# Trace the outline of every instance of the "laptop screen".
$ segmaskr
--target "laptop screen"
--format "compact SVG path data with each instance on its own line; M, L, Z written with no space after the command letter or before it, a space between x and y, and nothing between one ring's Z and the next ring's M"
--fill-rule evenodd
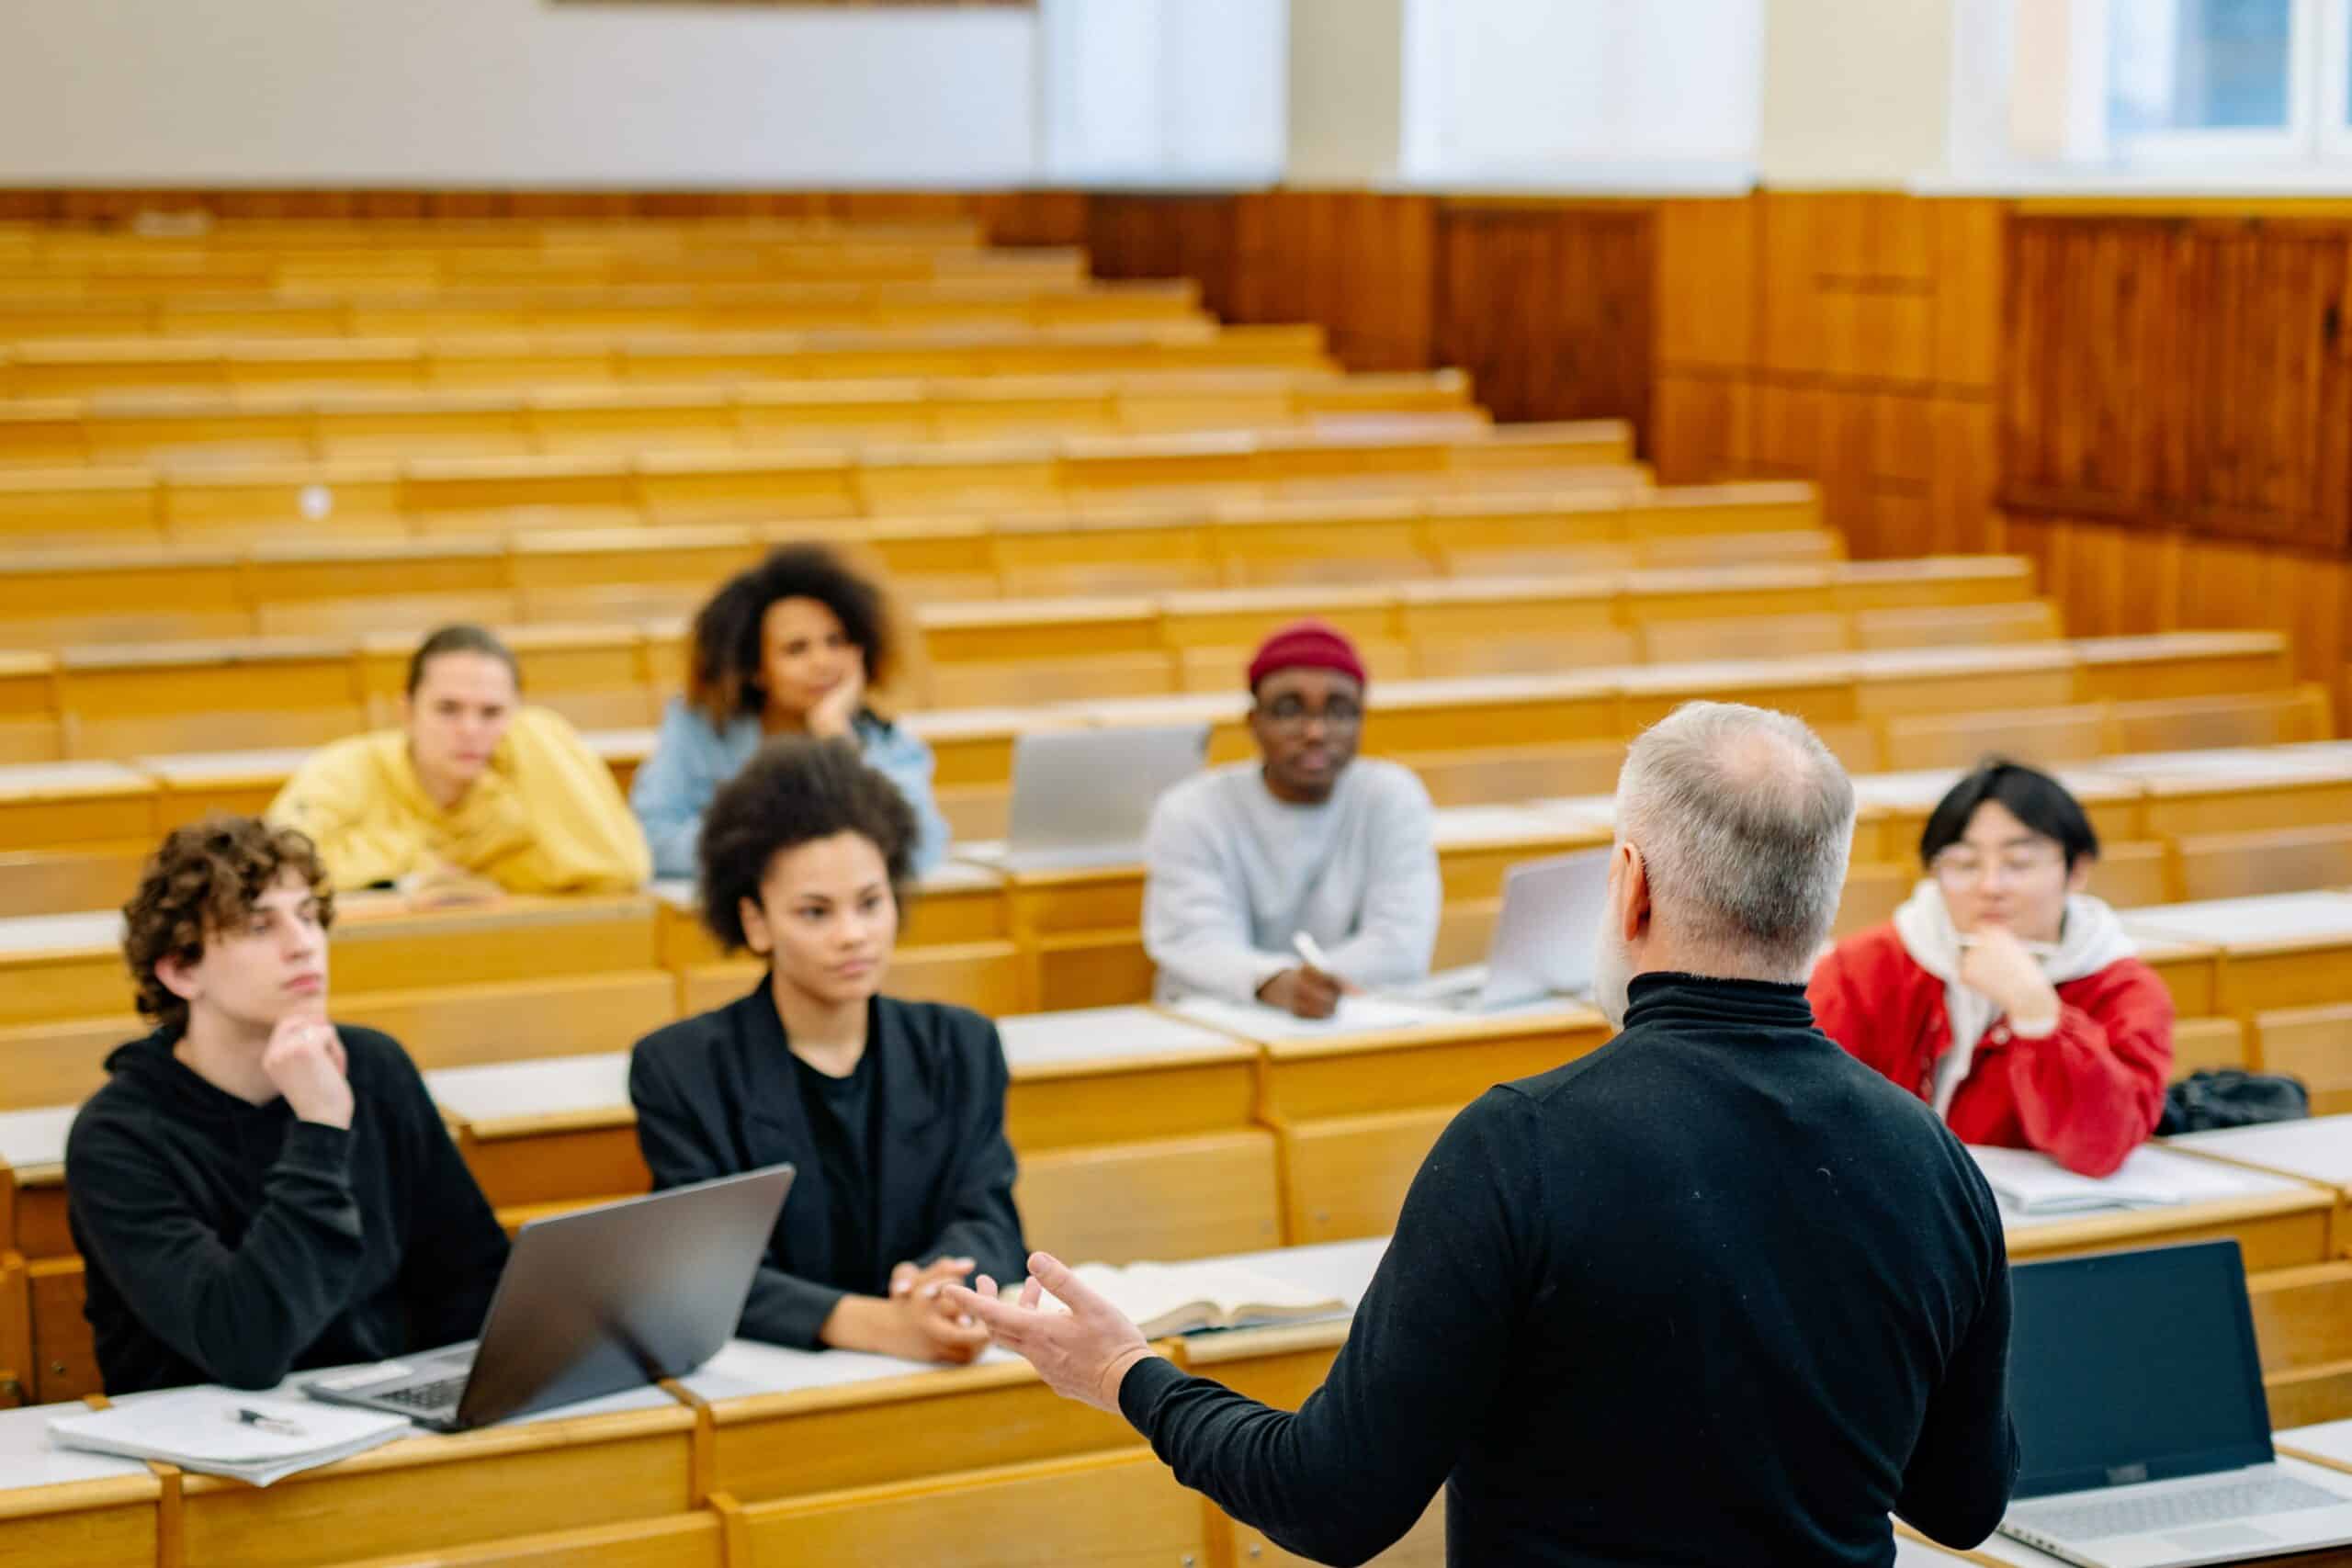
M2009 1401L2023 1458L2016 1495L2024 1498L2201 1473L2272 1461L2267 1416L2238 1244L2227 1240L2019 1265L2011 1270L2015 1303Z

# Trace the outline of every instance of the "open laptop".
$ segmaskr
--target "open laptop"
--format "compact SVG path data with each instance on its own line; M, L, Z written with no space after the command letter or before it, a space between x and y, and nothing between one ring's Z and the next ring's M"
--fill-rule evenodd
M1005 865L1022 868L1083 867L1127 863L1138 860L1152 808L1164 792L1204 768L1211 728L1204 722L1164 727L1024 733L1014 743Z
M1396 994L1408 998L1465 1011L1490 1011L1556 996L1588 998L1595 979L1596 942L1606 907L1610 850L1597 849L1514 864L1505 874L1501 904L1486 964L1442 972Z
M734 1333L756 1268L780 1215L795 1168L780 1165L532 1222L519 1230L478 1341L409 1359L401 1364L310 1380L302 1392L322 1401L391 1412L436 1430L456 1431L616 1392L684 1372L710 1359Z
M2334 1483L2313 1472L2289 1472L2276 1464L2239 1245L2225 1240L2019 1265L2013 1269L2011 1407L2022 1454L2022 1472L2001 1533L2086 1568L2189 1568L2352 1543L2352 1476Z

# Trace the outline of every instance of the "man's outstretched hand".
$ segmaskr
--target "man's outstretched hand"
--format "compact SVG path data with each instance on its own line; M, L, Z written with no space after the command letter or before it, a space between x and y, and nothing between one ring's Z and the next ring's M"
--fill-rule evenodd
M1119 1414L1119 1391L1126 1372L1138 1361L1155 1353L1136 1325L1051 1255L1037 1251L1028 1258L1030 1275L1016 1298L1001 1294L994 1280L982 1275L972 1289L952 1283L943 1288L951 1303L989 1330L993 1342L1023 1357L1056 1393L1114 1415ZM1046 1292L1069 1310L1064 1312L1042 1302Z

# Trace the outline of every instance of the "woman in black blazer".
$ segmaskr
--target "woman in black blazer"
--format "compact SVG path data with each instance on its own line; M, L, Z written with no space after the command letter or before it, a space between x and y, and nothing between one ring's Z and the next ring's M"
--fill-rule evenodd
M928 1360L967 1361L986 1344L986 1333L945 1305L939 1286L977 1272L1020 1280L1027 1257L1012 1197L1016 1164L1002 1130L1008 1072L995 1026L972 1010L880 996L919 829L913 811L889 783L842 743L787 739L769 744L713 799L700 838L704 919L724 947L766 957L770 973L741 1000L654 1032L635 1047L629 1079L640 1145L659 1189L789 1161L798 1172L742 1314L743 1336L802 1348L832 1346Z

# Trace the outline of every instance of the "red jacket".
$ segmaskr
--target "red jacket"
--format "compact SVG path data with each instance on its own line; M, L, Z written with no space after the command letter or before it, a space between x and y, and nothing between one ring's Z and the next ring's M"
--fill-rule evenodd
M2128 957L2086 977L2059 986L2060 1021L2054 1032L2039 1040L2015 1036L2003 1017L1989 1026L1947 1111L1948 1125L1966 1144L2041 1149L2068 1168L2094 1178L2109 1174L2154 1131L2171 1072L2173 1009L2169 993L2154 970ZM1821 1030L1894 1082L1932 1101L1934 1066L1952 1044L1943 983L1913 959L1891 923L1846 939L1818 964L1809 984L1809 997Z

